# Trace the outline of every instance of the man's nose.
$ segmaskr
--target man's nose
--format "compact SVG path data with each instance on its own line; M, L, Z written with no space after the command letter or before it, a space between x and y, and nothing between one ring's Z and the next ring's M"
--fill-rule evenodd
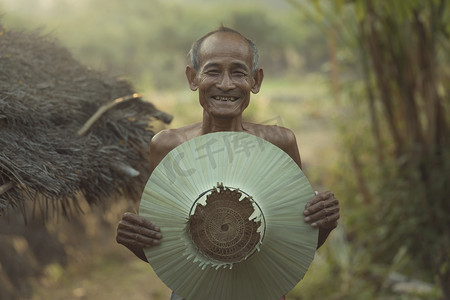
M217 88L218 88L225 91L228 90L233 89L235 86L232 78L230 74L228 73L224 73L220 78L217 84L216 83Z

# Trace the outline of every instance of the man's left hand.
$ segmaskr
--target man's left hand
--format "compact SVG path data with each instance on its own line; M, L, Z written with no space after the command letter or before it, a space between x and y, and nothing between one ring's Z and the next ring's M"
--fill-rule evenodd
M339 210L339 201L335 197L333 193L329 191L325 191L327 192L316 193L315 197L307 203L305 209L303 213L305 217L305 222L309 223L313 227L321 229L326 229L331 230L335 228L340 217Z

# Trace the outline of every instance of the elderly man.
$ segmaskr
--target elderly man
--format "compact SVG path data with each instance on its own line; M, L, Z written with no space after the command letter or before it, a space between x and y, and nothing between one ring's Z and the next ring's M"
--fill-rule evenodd
M203 109L203 121L176 129L164 130L153 137L150 146L150 167L152 172L165 156L174 148L191 139L205 134L222 131L240 131L255 135L277 146L288 154L301 169L301 161L295 137L292 131L286 128L270 125L263 125L243 122L242 117L243 112L249 104L251 92L255 94L259 92L264 76L263 69L258 67L258 55L256 47L253 42L243 36L238 32L224 26L207 34L194 43L190 51L191 59L191 65L187 66L185 72L191 90L199 92L199 101ZM135 214L125 213L119 223L117 233L117 242L124 245L142 260L147 261L142 248L157 246L162 238L158 225L148 221ZM317 249L323 244L331 231L336 227L339 216L339 203L332 192L321 192L308 202L303 213L304 221L319 229Z

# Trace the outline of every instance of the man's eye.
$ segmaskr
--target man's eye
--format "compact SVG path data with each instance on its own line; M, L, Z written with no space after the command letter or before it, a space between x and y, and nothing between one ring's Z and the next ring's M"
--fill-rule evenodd
M216 70L209 70L205 72L207 75L212 76L216 76L220 74L220 72Z
M233 71L233 76L238 77L243 77L247 75L245 72L239 71L235 71L234 73Z

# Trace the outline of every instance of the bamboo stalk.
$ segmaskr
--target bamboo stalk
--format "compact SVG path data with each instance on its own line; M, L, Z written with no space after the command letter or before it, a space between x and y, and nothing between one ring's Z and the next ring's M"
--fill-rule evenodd
M329 30L328 39L328 47L330 59L331 73L331 80L332 84L333 94L336 104L339 104L339 98L340 94L339 85L339 74L337 56L336 51L337 53L336 46L336 34L333 28Z
M126 164L117 162L119 163L112 164L111 167L118 172L130 177L136 177L140 175L140 172L132 167Z
M142 95L137 93L134 93L134 94L114 99L114 100L108 103L101 106L88 120L77 133L80 136L84 135L89 129L105 112L119 104L127 101L136 99L142 97Z
M385 62L381 56L380 50L381 46L379 41L377 32L375 28L374 19L376 18L370 0L369 3L369 9L368 13L370 17L368 18L369 22L369 29L367 38L370 51L378 85L381 93L381 100L385 109L385 115L396 149L396 156L400 156L403 148L403 142L395 119L392 96L392 92L386 75L382 67Z
M0 186L0 195L2 195L2 194L7 192L9 190L14 187L14 183L11 181L9 182L8 182Z
M441 119L443 122L442 113L443 109L440 105L440 100L436 88L436 69L433 31L427 34L425 26L419 17L419 12L415 11L414 14L414 24L418 34L418 56L417 54L418 63L422 71L425 75L421 76L420 81L420 92L425 103L426 119L426 144L428 151L428 153L432 155L440 151L441 138L440 136L441 128L444 128ZM427 48L426 45L430 45Z
M368 205L372 203L372 196L367 184L367 183L364 177L361 163L354 149L351 149L350 158L351 156L351 161L356 179L358 183L358 189L362 196L364 204Z
M397 24L398 21L388 17L386 21L386 26L396 44L387 48L391 58L389 66L392 68L393 80L396 84L398 94L396 98L399 104L399 115L404 122L405 126L401 127L404 139L409 141L410 145L422 145L424 140L422 130L421 124L419 120L419 109L417 103L417 96L415 92L417 88L416 79L416 64L412 54L415 49L414 44L410 42L411 31L406 33L398 29L403 24ZM422 153L416 153L417 156L422 156ZM412 158L413 162L416 159Z
M375 106L375 97L370 79L369 64L369 60L366 54L366 50L364 46L363 41L367 40L367 38L362 21L359 23L361 35L361 39L362 38L359 44L359 48L361 56L362 66L364 76L365 86L369 104L369 113L371 121L372 129L374 137L376 144L376 151L379 162L384 162L384 157L383 152L384 146L381 138L380 127L378 117Z

